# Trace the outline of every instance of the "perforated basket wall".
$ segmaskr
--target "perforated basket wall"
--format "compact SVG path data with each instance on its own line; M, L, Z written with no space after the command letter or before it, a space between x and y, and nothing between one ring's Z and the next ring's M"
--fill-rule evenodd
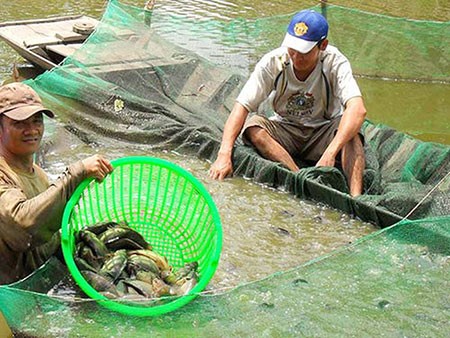
M125 157L111 162L115 170L101 183L88 179L82 182L68 202L64 212L62 224L62 248L65 260L72 276L84 292L93 299L98 300L100 304L112 310L131 315L146 316L158 315L172 311L186 304L194 298L196 294L204 289L214 274L218 264L222 245L222 233L220 219L217 209L210 195L201 183L191 174L182 168L170 162L161 159L148 157ZM73 255L75 248L75 233L82 228L104 221L125 221L142 235L152 246L154 251L167 257L169 264L176 269L189 262L195 261L199 263L199 282L187 295L180 297L167 297L163 300L141 303L124 302L107 298L95 290L84 278L74 262Z

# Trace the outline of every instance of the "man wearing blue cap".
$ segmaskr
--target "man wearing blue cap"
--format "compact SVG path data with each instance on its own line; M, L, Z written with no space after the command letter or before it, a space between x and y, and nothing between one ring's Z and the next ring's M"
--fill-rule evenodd
M366 116L366 112L359 88L353 76L349 61L338 49L327 44L328 24L323 16L313 10L303 10L294 15L288 27L282 46L266 54L258 63L238 97L224 128L222 142L218 155L209 172L213 179L222 179L232 173L232 150L236 139L242 130L243 143L253 145L262 156L282 164L293 171L300 170L294 158L313 163L317 166L335 166L336 162L341 165L348 181L351 196L361 195L363 188L363 175L365 160L360 129ZM247 119L249 112L260 112L262 103L268 98L275 113L269 118L263 115L256 114Z

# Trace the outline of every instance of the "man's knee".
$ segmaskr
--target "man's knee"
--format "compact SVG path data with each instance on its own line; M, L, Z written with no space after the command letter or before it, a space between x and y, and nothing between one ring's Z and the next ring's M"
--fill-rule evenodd
M364 156L364 142L362 136L359 134L357 134L352 140L354 151L358 156Z
M249 142L254 145L259 145L263 143L267 137L268 133L261 127L257 126L252 126L248 128L244 131L244 135Z
M341 153L341 159L344 166L345 162L349 161L351 162L360 161L364 162L365 160L364 148L363 144L363 140L361 138L361 134L360 136L359 134L355 136L346 144L344 146Z
M351 151L353 153L358 153L363 152L363 141L361 135L357 134L349 141L344 145L344 149Z

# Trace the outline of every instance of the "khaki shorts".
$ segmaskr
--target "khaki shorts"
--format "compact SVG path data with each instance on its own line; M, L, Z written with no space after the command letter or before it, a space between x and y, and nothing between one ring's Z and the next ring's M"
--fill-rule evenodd
M341 115L335 118L325 125L315 129L311 127L307 127L292 123L281 122L270 120L267 117L259 115L252 115L246 122L243 128L242 137L245 144L252 145L246 136L246 130L251 127L257 126L262 128L268 132L270 136L276 140L282 146L286 149L293 158L298 158L306 161L317 162L333 139L338 129L341 118ZM340 161L340 156L336 159Z

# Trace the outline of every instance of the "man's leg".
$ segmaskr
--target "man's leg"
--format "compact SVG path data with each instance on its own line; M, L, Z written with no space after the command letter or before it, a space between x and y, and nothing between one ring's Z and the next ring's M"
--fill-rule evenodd
M260 127L256 126L252 126L245 130L245 135L250 142L252 143L262 156L270 160L281 163L289 169L295 172L299 171L298 167L291 156L276 140L271 137L267 131Z
M363 191L363 174L365 167L365 158L363 146L359 134L352 139L342 148L341 155L341 159L343 170L347 178L348 184L349 184L350 194L354 197L361 195Z

